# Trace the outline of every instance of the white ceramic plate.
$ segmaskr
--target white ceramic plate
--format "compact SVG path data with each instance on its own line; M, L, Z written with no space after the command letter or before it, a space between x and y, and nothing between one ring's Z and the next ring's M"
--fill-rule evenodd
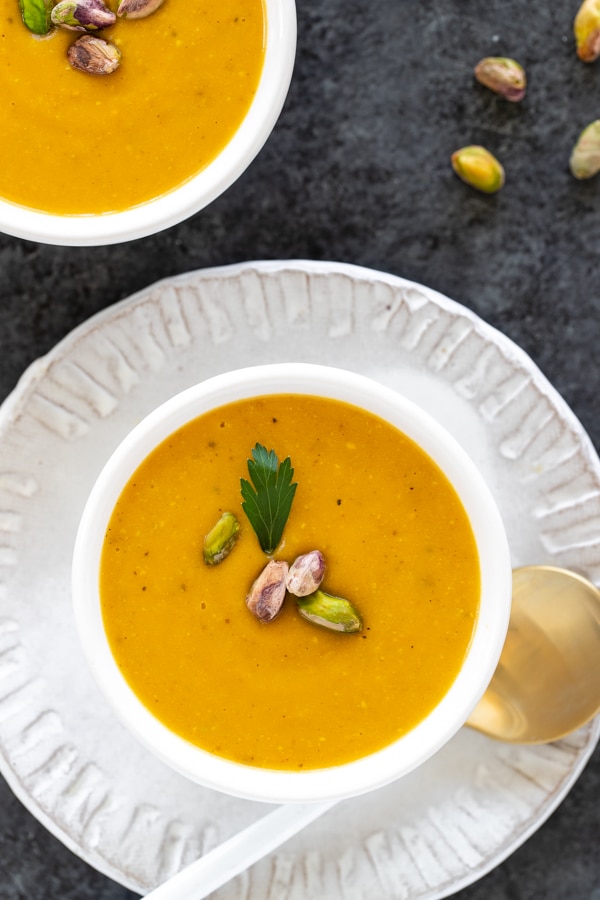
M114 719L87 672L75 636L70 607L70 561L79 515L100 467L126 432L155 405L198 380L238 366L289 360L327 363L365 373L403 392L439 419L467 449L486 477L504 517L515 566L541 562L571 567L600 582L600 462L580 424L529 358L516 346L464 308L423 287L391 276L343 264L304 262L250 263L188 274L158 284L92 318L28 370L0 412L0 770L29 810L79 856L120 883L143 893L267 810L258 804L226 797L190 784L147 754ZM574 783L600 738L599 719L566 740L542 747L502 746L466 728L421 769L387 788L343 804L217 894L224 900L277 900L283 896L355 900L385 897L438 900L477 880L519 846L553 811Z

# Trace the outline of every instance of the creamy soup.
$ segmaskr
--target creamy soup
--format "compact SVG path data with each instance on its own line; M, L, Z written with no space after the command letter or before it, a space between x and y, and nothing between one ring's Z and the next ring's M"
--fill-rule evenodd
M459 672L474 631L480 596L479 562L471 526L454 489L431 459L413 442L384 421L352 406L315 397L279 395L233 403L190 422L155 449L137 470L123 492L111 518L102 555L100 583L104 622L114 657L130 686L151 712L176 733L211 752L249 765L294 770L333 766L378 750L413 728L439 703ZM246 461L257 441L292 462L297 491L276 558L292 562L297 555L319 548L327 563L323 589L352 601L363 618L363 630L355 634L334 633L301 618L290 595L278 617L268 623L259 621L246 609L245 594L267 560L241 507L240 478L248 476ZM203 538L224 511L234 512L242 526L236 546L218 566L203 563Z
M238 128L255 94L263 64L266 26L262 0L166 0L156 12L144 19L117 19L117 24L98 33L121 49L122 63L112 75L92 75L72 69L67 60L67 48L81 35L56 27L49 36L36 37L23 25L17 0L0 0L0 106L2 110L2 143L0 151L0 197L24 206L57 214L85 214L122 211L170 191L198 173L217 156Z

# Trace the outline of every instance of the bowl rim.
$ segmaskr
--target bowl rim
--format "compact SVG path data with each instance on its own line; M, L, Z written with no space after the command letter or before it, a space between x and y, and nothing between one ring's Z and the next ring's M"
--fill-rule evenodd
M511 604L512 578L509 548L501 516L487 484L464 449L435 419L401 394L365 376L337 368L307 363L278 363L245 368L218 375L182 391L150 413L125 438L108 459L94 485L84 509L75 542L72 575L73 610L79 639L92 674L116 714L143 745L181 774L206 787L242 798L272 802L295 802L340 800L376 789L412 771L435 753L460 729L483 694L497 666L507 631ZM332 397L367 409L392 422L427 451L455 487L470 518L479 553L482 586L480 612L463 668L446 694L430 714L410 732L377 752L342 765L298 772L251 767L212 755L184 740L154 718L129 687L112 656L102 625L97 574L103 539L110 514L125 483L150 450L186 422L208 410L240 398L285 393L298 393Z
M126 210L99 214L61 215L33 209L0 198L0 231L18 238L61 246L102 246L138 239L167 229L203 209L230 187L242 174L261 150L270 135L281 112L290 86L295 60L297 32L296 0L262 0L265 18L265 58L257 89L246 115L232 138L215 159L197 174L169 192Z

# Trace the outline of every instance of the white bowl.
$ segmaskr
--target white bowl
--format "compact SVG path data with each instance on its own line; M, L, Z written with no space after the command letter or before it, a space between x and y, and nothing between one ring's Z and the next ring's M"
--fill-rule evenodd
M150 414L127 436L103 468L85 507L75 545L73 569L73 599L77 629L86 656L98 684L122 721L146 747L181 774L202 785L241 797L272 802L335 800L367 792L412 771L443 746L461 727L480 698L494 673L505 639L510 612L512 579L508 546L500 514L482 476L456 441L430 416L396 392L362 376L335 368L295 363L254 367L219 375L178 394ZM393 424L423 448L448 477L461 499L475 535L481 570L481 599L475 632L461 670L446 695L431 713L409 733L380 751L346 764L322 769L290 772L246 766L211 754L182 739L157 720L137 698L123 678L109 648L102 621L98 582L100 558L107 525L118 497L133 472L154 447L187 422L215 407L243 398L285 393L296 393L330 397L362 407Z
M182 221L205 207L225 191L243 173L267 140L279 116L289 88L294 64L296 45L296 12L294 0L263 0L267 25L264 65L257 90L247 114L234 136L218 156L201 172L174 190L133 208L120 212L97 215L57 215L33 210L0 199L0 231L17 237L42 243L79 246L112 244L140 238L163 230Z

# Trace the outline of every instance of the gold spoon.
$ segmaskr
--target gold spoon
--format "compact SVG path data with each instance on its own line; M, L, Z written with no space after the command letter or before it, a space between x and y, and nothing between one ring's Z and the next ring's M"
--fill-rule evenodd
M577 729L591 719L600 710L600 591L586 579L569 571L548 566L530 566L514 570L512 607L508 633L497 670L486 692L466 724L493 737L507 742L540 743L553 741ZM224 842L146 896L146 900L200 900L268 854L335 805L336 800L320 803L284 804Z
M529 566L513 570L513 591L509 629L497 669L483 697L467 721L467 725L492 737L506 742L535 744L554 741L577 729L591 719L600 710L600 591L589 581L573 572L549 566Z

